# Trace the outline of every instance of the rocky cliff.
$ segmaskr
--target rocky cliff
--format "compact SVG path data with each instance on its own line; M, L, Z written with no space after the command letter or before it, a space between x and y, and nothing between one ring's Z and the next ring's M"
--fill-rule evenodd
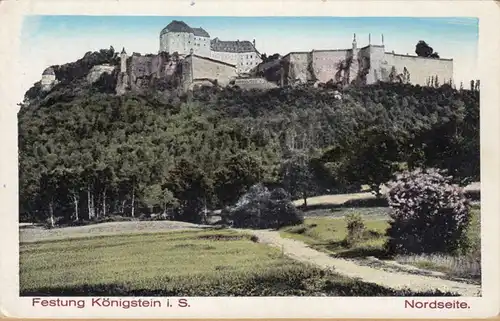
M163 53L156 55L142 55L135 53L127 59L125 72L120 71L120 56L112 48L86 53L81 59L67 64L50 66L56 76L51 83L47 85L47 79L44 79L44 85L41 80L34 84L25 94L24 104L50 96L61 89L76 95L83 90L90 89L108 93L124 94L128 91L143 93L152 90L156 92L177 91L181 84L182 72L178 57Z
M157 55L148 54L143 56L135 53L128 58L126 64L126 72L120 72L118 75L116 90L116 94L122 94L129 90L136 92L144 92L153 89L160 91L171 90L178 88L180 86L182 77L182 68L177 57L168 55L167 53L161 53Z

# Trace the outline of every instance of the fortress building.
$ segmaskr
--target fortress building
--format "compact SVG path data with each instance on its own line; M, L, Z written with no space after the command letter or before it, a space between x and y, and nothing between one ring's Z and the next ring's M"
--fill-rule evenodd
M170 54L176 52L182 57L192 54L202 57L209 58L236 66L237 73L247 73L258 65L262 61L260 55L255 46L255 39L253 42L236 40L237 41L223 41L217 38L211 39L209 33L202 28L193 28L182 21L174 20L165 27L160 33L160 52L166 52Z
M41 79L41 86L42 90L46 91L50 90L53 86L57 84L58 81L57 81L55 73L53 68L52 67L48 67L43 71Z
M376 45L372 44L370 35L367 45L359 49L355 33L351 48L345 49L316 50L301 52L291 52L282 57L274 55L263 63L255 42L246 40L224 41L217 38L211 39L210 34L202 28L193 28L181 21L174 20L161 30L159 53L143 55L136 53L128 55L124 48L119 55L120 61L119 65L102 64L93 66L87 78L89 83L93 83L104 73L112 75L117 71L117 79L116 94L123 94L128 90L139 91L150 86L152 81L163 82L163 86L181 86L185 90L189 90L198 85L233 85L243 88L256 88L261 89L305 83L317 85L331 82L343 85L361 85L382 82L397 82L425 86L435 86L451 82L453 77L453 60L394 53L386 51L382 34L381 44ZM50 91L58 82L54 69L50 66L42 73L41 90Z
M281 60L281 66L279 71L280 85L286 85L296 83L316 82L325 83L329 81L347 84L372 84L379 81L388 82L398 82L416 84L423 86L431 85L436 79L440 84L451 83L453 76L453 59L430 58L408 55L397 54L393 52L386 52L382 37L382 45L372 45L370 36L369 44L361 48L357 47L356 35L354 35L351 49L314 50L307 52L292 52L284 56Z

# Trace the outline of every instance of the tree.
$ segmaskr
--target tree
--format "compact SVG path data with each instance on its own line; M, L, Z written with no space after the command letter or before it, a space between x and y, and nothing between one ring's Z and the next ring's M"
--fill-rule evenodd
M164 202L165 204L163 189L162 191L161 185L157 184L152 185L148 186L144 189L144 194L143 201L148 207L150 210L150 214L154 214L154 208L160 206L164 207Z
M262 177L263 168L256 158L245 152L241 152L234 155L229 156L214 173L216 183L215 186L215 191L218 199L223 206L228 205L235 202L242 194L246 192L249 187L259 182Z
M294 225L303 223L303 215L292 203L288 193L284 190L279 188L270 191L260 183L251 187L248 192L243 195L233 207L229 209L229 216L233 226L239 228L279 228L288 225Z
M181 159L169 173L170 180L162 187L172 191L173 196L179 201L179 207L175 218L182 221L197 223L203 222L205 218L203 210L206 206L212 195L213 190L212 183L201 169L197 165L186 159Z
M428 45L425 41L421 40L417 43L415 50L415 53L420 57L435 58L439 58L439 56L437 52L434 52L433 48Z
M307 199L314 188L314 177L310 167L309 160L307 156L301 153L295 153L288 159L283 162L280 171L280 175L282 183L285 188L290 194L293 197L299 197L303 199L303 204L304 208L307 208Z

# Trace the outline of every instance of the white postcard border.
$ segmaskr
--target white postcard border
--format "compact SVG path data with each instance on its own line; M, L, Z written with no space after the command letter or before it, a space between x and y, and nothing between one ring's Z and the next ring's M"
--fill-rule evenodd
M353 317L392 318L489 317L498 314L499 298L499 200L499 145L500 132L498 124L500 117L500 39L498 35L500 28L500 6L492 1L331 1L214 1L202 0L188 1L122 1L69 1L8 1L0 3L0 98L0 129L2 136L2 155L0 159L0 225L2 229L0 236L1 245L0 270L0 315L12 317L62 318L79 317L171 318L340 318ZM482 255L483 295L479 298L397 298L317 297L189 298L190 308L139 308L135 309L88 307L83 309L73 308L53 308L33 307L32 297L19 298L18 269L19 250L18 246L17 117L17 100L10 93L17 92L18 78L22 71L21 62L17 60L22 16L32 14L149 15L182 16L261 16L265 15L308 16L449 16L467 16L479 18L479 64L481 84L481 137ZM460 300L468 303L471 308L454 310L406 309L404 300L449 301ZM83 298L90 303L91 298Z

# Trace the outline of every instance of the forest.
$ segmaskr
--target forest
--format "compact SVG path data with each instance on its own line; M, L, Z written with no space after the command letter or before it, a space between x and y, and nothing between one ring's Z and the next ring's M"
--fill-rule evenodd
M207 212L233 205L253 184L260 183L272 187L282 187L294 198L306 199L315 195L359 191L361 185L369 185L375 194L380 195L380 187L401 170L430 167L447 170L457 184L462 185L479 180L480 169L479 122L479 86L472 81L469 88L456 89L447 84L424 87L407 84L384 83L339 89L342 98L334 88L303 85L262 91L233 88L205 87L183 94L165 94L153 87L145 93L128 93L119 97L112 93L106 81L99 81L92 86L85 86L77 81L59 84L49 94L22 104L18 115L19 137L19 201L21 221L49 222L52 226L56 224L76 224L104 218L113 215L136 218L162 212L171 219L202 223Z

